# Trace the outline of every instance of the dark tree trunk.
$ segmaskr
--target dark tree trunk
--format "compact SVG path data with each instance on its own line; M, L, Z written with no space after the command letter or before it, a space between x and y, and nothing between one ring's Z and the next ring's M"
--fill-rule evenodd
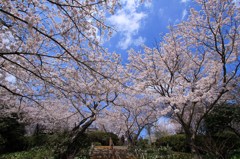
M198 148L197 147L196 142L196 138L195 134L189 132L184 134L186 134L186 139L187 143L189 146L191 150L191 152L194 156L194 159L202 159L202 157L200 153Z
M79 151L80 151L81 145L82 140L85 132L88 127L96 120L95 115L93 115L90 119L89 121L88 121L79 129L78 130L74 129L70 135L70 140L67 146L67 147L64 152L60 154L60 158L63 159L74 159L74 158Z
M74 159L75 155L79 152L80 148L79 140L81 139L84 134L84 133L80 131L80 132L77 133L71 140L67 146L66 150L62 153L60 158L63 159Z

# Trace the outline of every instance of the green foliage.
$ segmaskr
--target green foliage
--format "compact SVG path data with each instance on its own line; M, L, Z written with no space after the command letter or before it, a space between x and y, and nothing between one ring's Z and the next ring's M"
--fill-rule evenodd
M117 145L119 138L118 140L118 136L112 133L107 132L95 131L96 132L91 132L87 133L88 138L92 141L90 142L97 142L101 143L101 145L105 146L109 145L109 140L111 136L112 142L113 140L114 145Z
M240 149L239 148L234 150L231 152L231 159L240 159Z
M240 139L235 133L226 131L221 133L216 134L213 136L206 136L202 143L202 147L204 150L205 146L207 151L206 151L208 155L214 157L212 158L216 158L220 156L224 156L224 158L229 158L234 155L235 150L239 148L240 146Z
M136 147L140 148L141 149L145 149L150 147L150 145L148 143L148 139L144 139L140 138L136 143Z
M57 158L62 158L63 156L61 155L65 155L66 150L68 150L70 146L70 149L78 147L76 148L79 150L79 154L76 155L78 155L87 157L89 154L84 152L88 152L89 149L91 145L91 141L87 134L81 134L77 136L76 141L75 139L73 143L72 139L71 141L72 137L73 136L68 134L63 141L56 146L54 148L55 151L54 152L57 156L58 154Z
M176 135L166 136L159 139L157 139L156 143L155 143L157 147L163 146L167 146L172 147L170 148L174 151L183 152L188 152L190 151L188 146L186 142L186 138L184 134L178 134Z
M48 141L50 137L49 135L45 134L41 134L37 135L29 136L25 137L26 143L27 141L28 148L38 147L39 146L48 145L49 142Z
M0 156L0 159L46 159L44 158L50 159L54 159L54 155L52 150L48 148L44 147L39 147L37 148L36 148L26 151L17 152L6 154Z
M6 143L6 139L3 138L1 134L0 135L0 152L3 152L5 148Z
M68 140L68 135L65 133L58 133L54 134L41 134L25 137L26 142L28 147L28 149L35 147L46 146L51 147L55 147L59 145L63 142L67 140Z
M201 154L207 158L217 158L220 156L224 156L225 158L229 158L232 156L238 156L238 153L234 153L236 148L237 150L240 146L240 140L238 136L234 133L230 131L230 132L225 131L225 132L215 134L214 136L196 136L195 144L199 149ZM180 152L190 152L190 149L186 141L185 135L181 134L177 134L179 135L175 135L164 137L163 137L157 140L156 145L158 147L165 146L169 146L173 151Z
M89 152L89 148L82 148L79 152L74 159L90 159Z
M0 118L0 153L7 152L12 152L14 151L21 150L25 147L24 136L25 131L24 126L23 124L19 123L17 119L13 117L3 117L5 118Z
M193 159L193 155L189 153L175 152L174 152L171 157L170 159Z
M173 152L170 147L166 146L167 147L160 146L162 147L156 148L139 149L133 149L132 151L138 159L161 159L159 158L168 159L191 159L193 158L192 154L179 152Z
M210 155L214 156L215 158L220 156L224 156L226 158L230 158L230 156L234 156L232 152L233 152L240 147L240 139L239 135L240 135L239 129L240 125L240 108L238 105L234 104L221 104L223 105L219 105L212 110L205 119L205 127L207 136L203 143L203 147L207 147L208 148L206 152Z
M224 104L214 108L209 115L205 118L206 130L209 134L213 135L220 132L227 131L232 131L236 133L238 131L234 131L237 129L233 126L239 125L236 127L239 127L240 125L240 108L238 105L228 104ZM238 132L239 133L240 135L240 132Z
M54 143L56 142L56 146L53 146L54 152L57 156L57 158L61 158L60 155L67 150L68 146L70 145L75 146L75 144L78 144L81 148L83 144L85 147L86 141L84 141L89 139L85 136L87 135L81 136L81 139L78 140L77 143L71 144L71 139L70 141L71 137L70 138L69 134L65 134L67 135L63 138L65 139L59 140L61 141L53 140L53 144ZM82 142L79 141L82 139ZM87 145L86 148L88 147Z

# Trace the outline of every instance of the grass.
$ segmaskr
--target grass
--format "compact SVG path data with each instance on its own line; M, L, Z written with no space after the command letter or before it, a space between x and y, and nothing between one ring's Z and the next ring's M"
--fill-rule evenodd
M161 148L157 148L137 149L133 149L131 150L134 155L139 159L192 159L192 154L188 153L178 152L172 151L171 148L167 147L159 147ZM27 151L15 152L2 155L0 155L0 159L55 159L55 155L53 150L47 147L37 147L31 149ZM87 149L83 149L78 155L75 159L89 159L89 153ZM229 159L240 159L239 150ZM99 148L101 149L102 148L106 148L107 147L103 146ZM205 156L202 156L208 159L210 158L206 156Z
M0 159L54 159L54 155L53 151L45 147L37 147L39 148L34 148L27 151L23 151L11 153L6 154L2 155L0 155Z
M23 151L10 153L6 154L0 155L0 159L55 159L56 157L53 150L49 148L45 147L37 147L32 149L31 149L27 151ZM74 158L77 159L89 159L88 152L87 150L83 150Z

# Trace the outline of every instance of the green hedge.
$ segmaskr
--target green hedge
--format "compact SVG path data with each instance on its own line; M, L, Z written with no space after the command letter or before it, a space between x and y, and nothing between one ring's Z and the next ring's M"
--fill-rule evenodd
M16 152L7 154L0 155L0 159L46 159L44 158L50 159L54 159L54 154L52 150L48 148L44 147L39 147L37 148L31 149L27 151Z
M144 149L148 148L152 145L149 145L148 140L149 139L145 139L139 138L141 139L137 140L136 145L137 148Z
M69 144L69 133L43 134L39 134L31 136L24 136L24 125L20 124L15 118L0 118L0 154L6 154L11 152L15 152L11 155L16 157L8 157L11 158L32 158L27 155L32 156L37 150L36 154L39 153L40 155L48 151L47 149L51 149L56 154L63 152ZM81 135L76 143L83 149L89 148L92 142L99 143L99 145L109 145L109 138L111 137L115 146L119 142L116 134L97 131L95 132L91 132ZM17 151L23 151L21 152L16 152ZM40 148L44 147L45 149Z
M239 156L239 152L235 150L238 150L240 146L240 138L233 133L231 132L221 132L223 133L216 134L213 136L197 136L196 139L196 145L201 149L199 149L201 154L205 156L208 156L208 158L217 158L221 153L221 156L225 156L225 158L230 158L233 156ZM157 147L165 146L169 146L173 151L181 152L185 152L189 153L190 149L187 142L186 143L186 138L184 134L178 134L176 135L175 135L163 137L159 139L155 143Z
M19 123L17 119L13 117L2 117L4 118L0 118L0 153L11 152L17 151L19 150L23 150L25 147L24 133L25 133L24 125L20 123Z
M224 132L216 134L210 139L206 137L203 143L203 146L207 145L205 143L207 142L208 145L206 146L210 147L208 154L210 154L215 157L218 155L224 156L226 158L230 158L235 155L239 155L239 153L235 150L239 149L240 145L240 139L237 135L232 132ZM211 143L213 144L208 144ZM217 154L216 152L217 149Z
M69 137L67 133L63 134L59 134L61 133L57 134L42 134L25 137L25 142L27 146L28 149L35 147L46 146L53 147L57 145L59 145L65 142L67 145L68 143L68 139ZM91 146L91 143L98 143L104 146L105 145L109 145L109 138L111 137L115 146L118 142L118 138L116 134L105 132L97 131L95 132L90 132L82 135L78 140L79 140L79 144L81 144L81 147L86 147Z
M87 135L91 142L96 142L101 143L101 145L105 146L109 145L109 142L110 136L113 142L115 146L116 145L118 144L118 136L112 133L106 132L96 131L94 132L88 132Z
M170 148L174 151L183 152L190 152L189 146L188 146L186 142L186 138L184 134L176 134L178 135L166 136L159 139L157 139L156 144L157 147L163 146L167 146L172 147Z
M27 146L27 149L32 149L30 148L44 146L53 147L58 145L62 143L63 142L68 140L68 135L65 133L58 133L54 134L41 134L30 136L25 137L25 142Z

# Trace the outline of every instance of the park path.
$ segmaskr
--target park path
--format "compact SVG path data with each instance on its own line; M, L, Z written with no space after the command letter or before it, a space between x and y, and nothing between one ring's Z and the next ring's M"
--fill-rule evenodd
M90 159L136 159L133 154L128 151L128 147L126 146L94 146L91 151L91 155Z

